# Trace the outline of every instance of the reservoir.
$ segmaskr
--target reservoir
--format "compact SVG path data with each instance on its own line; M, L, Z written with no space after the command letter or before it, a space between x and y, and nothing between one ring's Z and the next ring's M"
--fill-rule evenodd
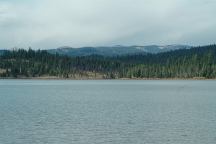
M216 81L212 80L116 80L28 80L0 80L0 143L3 144L202 144L206 143L211 144L216 143Z

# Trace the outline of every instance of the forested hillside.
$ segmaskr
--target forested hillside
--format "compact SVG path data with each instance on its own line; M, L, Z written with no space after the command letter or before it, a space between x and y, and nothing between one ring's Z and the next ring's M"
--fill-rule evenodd
M63 56L56 54L51 54L46 51L36 50L38 51L30 50L32 49L26 50L21 49L14 51L7 51L3 53L0 57L0 77L20 78L31 77L48 77L64 78L79 79L86 78L84 79L93 78L105 79L124 78L194 78L198 77L211 78L216 78L216 45L211 45L209 46L197 47L189 49L184 49L168 52L156 54L134 55L124 56L110 57L106 57L95 55L79 57L73 57Z
M104 47L83 47L79 48L65 47L61 47L56 49L52 49L46 50L50 53L53 54L57 53L60 55L64 55L73 57L80 56L100 55L103 56L121 56L126 55L143 54L148 53L155 54L165 52L182 49L189 49L190 47L191 46L183 45L157 45L139 46L126 46L116 45L118 46Z

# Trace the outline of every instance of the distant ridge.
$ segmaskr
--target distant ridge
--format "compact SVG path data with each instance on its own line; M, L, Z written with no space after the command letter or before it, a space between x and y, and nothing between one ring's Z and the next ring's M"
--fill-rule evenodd
M6 52L4 56L0 56L0 78L54 78L87 79L152 79L165 78L196 79L216 79L216 45L209 45L205 46L193 47L189 49L182 49L159 53L158 54L134 55L128 55L124 56L112 57L99 56L95 55L82 57L71 57L60 55L49 54L46 50L36 50L28 49L30 50L20 49Z
M6 50L0 50L0 57L3 53L4 55L4 52L8 51Z
M183 45L165 45L161 46L157 45L139 46L133 45L135 46L126 46L116 45L118 46L105 47L107 46L101 47L87 47L75 48L66 46L57 48L58 49L54 49L46 50L50 53L53 54L57 53L61 55L74 56L86 56L93 55L110 56L118 56L127 55L140 54L144 54L149 53L154 54L171 51L181 49L189 49L190 47L191 46Z

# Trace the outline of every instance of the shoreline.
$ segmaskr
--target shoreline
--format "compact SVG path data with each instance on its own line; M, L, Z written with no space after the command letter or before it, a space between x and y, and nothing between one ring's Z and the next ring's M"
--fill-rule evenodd
M137 81L142 80L216 80L216 78L209 78L211 79L205 78L121 78L111 79L95 78L68 78L52 77L17 77L19 78L8 77L2 78L4 77L0 77L0 80L82 80L80 81L85 80L139 80Z

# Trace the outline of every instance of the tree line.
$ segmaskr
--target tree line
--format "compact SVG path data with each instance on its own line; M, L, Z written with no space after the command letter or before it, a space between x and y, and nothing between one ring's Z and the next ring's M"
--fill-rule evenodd
M100 78L108 79L123 78L192 78L196 77L211 78L216 78L216 45L211 45L205 46L196 47L189 49L184 49L168 52L156 54L141 54L121 56L110 57L106 57L97 55L78 57L72 57L55 54L51 54L44 50L33 50L31 49L27 50L21 49L10 51L5 51L0 57L0 77L9 77L13 78L30 77L54 76L60 78L80 78L84 77L88 78L90 75L96 78L100 75Z

